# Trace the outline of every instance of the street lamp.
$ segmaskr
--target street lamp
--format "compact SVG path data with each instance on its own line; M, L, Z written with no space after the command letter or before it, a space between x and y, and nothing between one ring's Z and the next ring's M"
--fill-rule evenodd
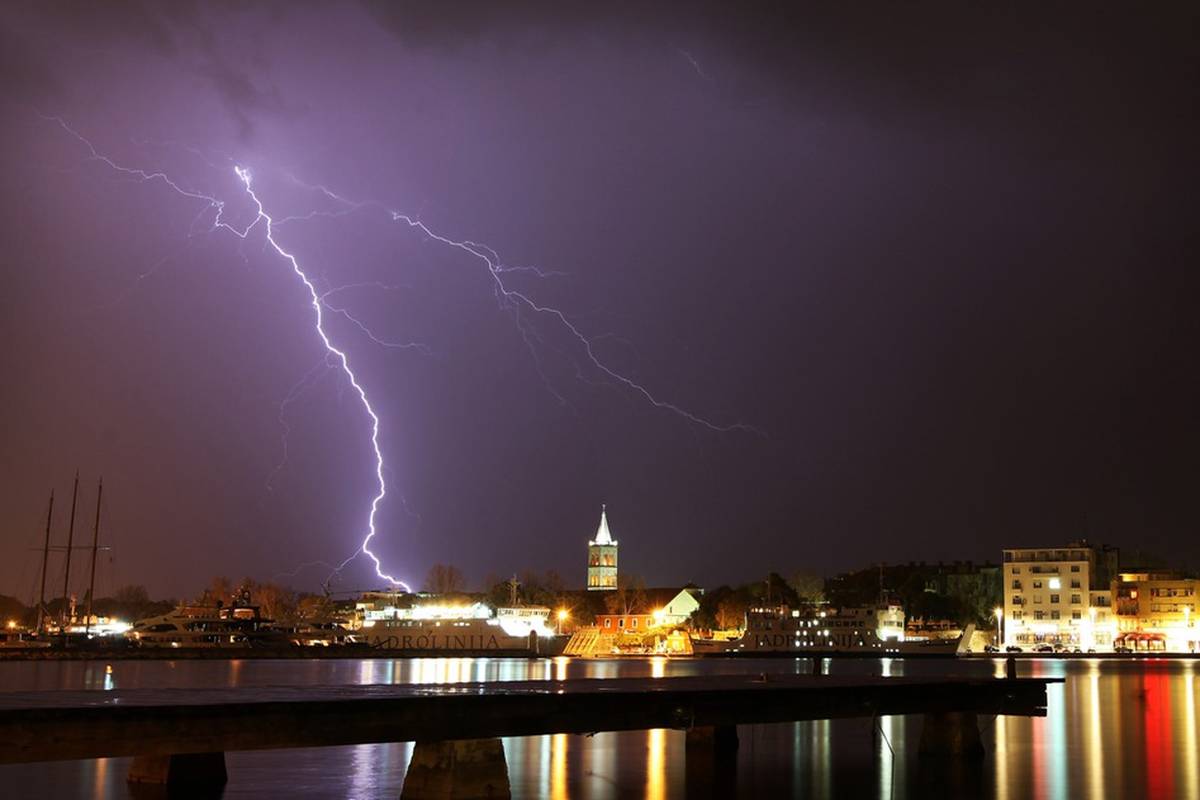
M559 609L557 613L557 619L558 627L557 631L560 636L562 633L562 625L569 617L569 612L565 609Z
M997 623L997 647L1000 647L1004 641L1003 634L1003 609L998 606L994 609L994 613Z
M663 623L664 615L663 609L658 609L653 612L653 616L655 623L656 627L661 627Z

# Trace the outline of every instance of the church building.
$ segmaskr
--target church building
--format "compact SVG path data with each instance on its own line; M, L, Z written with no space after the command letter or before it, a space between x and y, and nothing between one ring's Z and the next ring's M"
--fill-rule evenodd
M602 505L601 520L594 540L588 541L588 553L587 590L592 591L617 590L617 556L618 542L611 537L606 517L606 507Z

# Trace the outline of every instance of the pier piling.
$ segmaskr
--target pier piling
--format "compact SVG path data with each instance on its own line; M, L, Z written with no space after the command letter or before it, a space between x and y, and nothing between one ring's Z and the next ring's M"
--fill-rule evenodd
M924 757L983 758L984 752L976 712L941 712L925 714L919 749L919 754Z
M503 800L511 797L507 766L501 740L497 738L425 742L416 742L401 794L401 800Z

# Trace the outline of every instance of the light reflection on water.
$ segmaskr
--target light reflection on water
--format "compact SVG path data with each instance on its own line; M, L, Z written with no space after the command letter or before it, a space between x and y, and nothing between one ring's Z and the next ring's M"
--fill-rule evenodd
M987 717L980 721L988 756L976 767L939 767L916 757L921 720L912 716L741 727L737 786L743 796L840 797L985 797L999 800L1128 797L1200 799L1200 724L1196 683L1200 675L1194 660L1093 660L1031 660L1019 662L1019 674L1066 678L1066 683L1049 687L1047 718ZM464 659L152 662L91 662L0 663L0 684L6 691L91 688L176 687L434 683L751 673L810 673L810 660L696 660L659 658L585 661L560 657L552 659ZM661 799L684 797L684 733L660 729L590 736L559 735L503 739L514 797L585 798L643 797ZM394 744L228 754L228 798L271 796L397 798L414 745ZM25 796L125 798L128 758L0 767L0 786L21 787ZM822 660L817 668L831 674L1004 676L1004 661Z

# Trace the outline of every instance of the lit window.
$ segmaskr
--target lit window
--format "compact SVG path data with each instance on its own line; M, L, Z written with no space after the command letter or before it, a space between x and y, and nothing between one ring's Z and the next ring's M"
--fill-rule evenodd
M1049 589L1057 590L1061 588L1061 581L1057 578L1050 578L1049 581Z

